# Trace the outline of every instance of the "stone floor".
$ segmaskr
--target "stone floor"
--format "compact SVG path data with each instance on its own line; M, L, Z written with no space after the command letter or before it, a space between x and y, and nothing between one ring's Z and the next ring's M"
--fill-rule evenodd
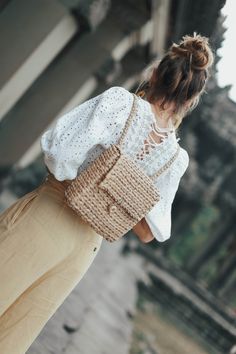
M62 353L67 354L129 354L133 327L133 316L136 311L137 290L136 283L137 279L147 280L141 258L135 254L123 255L121 251L126 241L122 239L111 244L104 240L102 244L99 252L88 271L77 286L47 323L26 354L58 354Z

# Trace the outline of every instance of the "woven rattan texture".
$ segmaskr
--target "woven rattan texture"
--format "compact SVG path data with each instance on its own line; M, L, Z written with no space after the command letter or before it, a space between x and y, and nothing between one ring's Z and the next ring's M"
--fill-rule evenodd
M68 205L90 224L97 233L103 236L106 240L111 242L117 240L130 230L154 205L159 199L159 195L154 186L150 181L146 174L138 167L126 156L121 154L120 149L115 145L113 145L104 151L87 169L83 171L65 191L67 198Z

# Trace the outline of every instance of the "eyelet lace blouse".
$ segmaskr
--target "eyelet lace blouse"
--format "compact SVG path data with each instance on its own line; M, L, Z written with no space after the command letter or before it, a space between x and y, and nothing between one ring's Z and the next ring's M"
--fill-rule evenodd
M113 86L98 95L87 100L74 108L57 119L53 127L42 134L40 141L41 148L44 155L44 161L48 168L57 180L73 179L91 163L103 150L116 143L121 135L132 106L133 98L132 93L120 86ZM147 174L151 175L160 168L172 157L176 150L178 139L173 126L166 128L160 128L157 124L157 120L148 101L138 97L137 111L131 122L123 144L123 150L133 158L138 165L144 169ZM186 150L180 147L180 151L176 159L167 170L154 180L160 194L160 199L145 217L154 237L161 243L171 237L171 214L172 204L179 185L180 180L189 165L189 156ZM161 142L157 143L153 138L153 133L161 136Z

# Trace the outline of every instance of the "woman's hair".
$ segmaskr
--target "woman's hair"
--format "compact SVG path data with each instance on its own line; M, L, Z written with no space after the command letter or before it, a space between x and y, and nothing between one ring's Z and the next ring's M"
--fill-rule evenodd
M208 42L208 38L194 32L193 36L187 35L183 36L179 44L173 43L161 60L154 59L145 70L143 74L143 78L135 93L141 97L145 96L150 103L155 103L158 101L161 109L165 110L165 105L169 103L174 103L174 111L173 116L175 120L174 124L176 129L180 124L184 116L191 111L197 106L201 95L204 91L206 83L210 75L209 70L213 63L214 59L214 55ZM189 99L191 103L188 109L184 106Z

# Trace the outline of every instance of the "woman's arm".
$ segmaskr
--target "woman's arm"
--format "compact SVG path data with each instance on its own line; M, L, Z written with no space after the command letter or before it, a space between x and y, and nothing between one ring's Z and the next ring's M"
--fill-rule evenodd
M132 229L134 232L139 238L141 242L146 243L147 243L153 240L154 238L154 237L145 219L146 218L142 218Z

